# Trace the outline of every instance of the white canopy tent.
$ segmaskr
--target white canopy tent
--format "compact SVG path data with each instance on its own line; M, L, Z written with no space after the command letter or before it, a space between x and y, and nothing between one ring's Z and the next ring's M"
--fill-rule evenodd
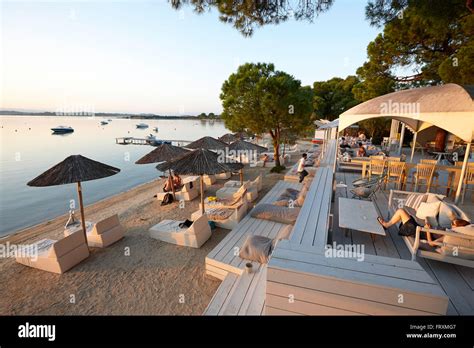
M419 88L394 92L369 100L354 107L341 114L339 118L339 132L357 122L374 118L386 117L400 121L414 132L411 160L413 156L416 142L417 133L429 127L436 126L445 130L457 136L467 143L466 154L464 159L459 183L456 194L456 202L458 201L461 193L463 179L465 174L472 141L474 137L474 86L462 86L454 84L443 85Z

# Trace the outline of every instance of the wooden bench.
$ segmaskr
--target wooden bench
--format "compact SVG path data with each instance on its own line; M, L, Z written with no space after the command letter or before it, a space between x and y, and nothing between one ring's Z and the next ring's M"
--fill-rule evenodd
M248 213L228 235L207 255L205 260L206 274L224 280L225 276L230 272L237 274L242 274L244 270L245 261L239 257L240 248L243 244L248 236L253 235L259 235L274 238L287 225L267 220L252 218ZM300 189L302 184L280 181L261 199L260 203L271 203L277 200L281 193L287 188ZM258 263L254 263L254 267L258 266Z
M318 250L323 250L327 242L328 234L330 209L333 187L333 174L332 169L325 167L321 167L317 172L311 184L305 200L292 232L290 239L292 243L315 247Z
M281 241L275 249L268 265L265 301L265 314L335 315L445 315L448 307L448 298L440 287L417 262L364 254L364 261L348 258L329 257L323 253L318 253L293 245L288 241Z

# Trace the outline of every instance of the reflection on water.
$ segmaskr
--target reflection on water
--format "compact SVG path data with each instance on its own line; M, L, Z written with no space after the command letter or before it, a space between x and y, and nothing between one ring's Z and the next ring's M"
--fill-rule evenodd
M128 136L145 138L153 127L158 127L158 132L154 134L157 139L172 140L194 140L207 135L218 137L227 132L222 122L198 122L191 120L140 120L115 118L106 125L100 125L101 117L74 117L0 116L0 236L13 232L18 229L36 224L67 212L72 200L74 204L76 199L76 185L64 185L44 188L28 187L26 183L70 155L77 154L120 168L121 172L115 176L83 183L85 205L89 204L157 178L159 174L153 164L136 166L135 161L153 149L150 145L117 145L114 138ZM65 125L75 128L73 133L53 134L50 128ZM149 129L137 129L135 125L141 122L148 124Z

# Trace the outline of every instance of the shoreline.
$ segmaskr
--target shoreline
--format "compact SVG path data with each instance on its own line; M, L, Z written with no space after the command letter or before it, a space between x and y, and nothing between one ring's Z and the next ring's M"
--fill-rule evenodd
M63 219L67 221L70 212L66 212L66 213L56 216L33 225L27 226L6 234L0 237L0 243L7 242L12 242L11 238L15 239L16 236L20 237L19 234L27 234L30 230L34 229L39 228L43 225L47 225L53 222L58 219ZM108 196L86 206L84 209L97 205L101 204L105 201L110 200L118 196L139 188L142 186L149 185L153 183L157 183L164 179L159 178L154 180L140 184L126 190ZM80 210L76 208L76 217L80 217Z
M178 201L163 207L154 196L164 179L157 179L109 197L85 207L86 220L95 222L117 213L125 232L124 238L104 249L91 248L89 257L61 275L43 271L16 263L14 258L0 258L0 271L6 281L0 283L0 315L202 315L222 281L205 274L205 258L222 240L231 231L220 228L214 229L208 241L199 248L190 248L167 243L151 238L148 231L150 227L165 219L182 220L189 219L192 213L199 209L199 197L185 204L184 209L180 209ZM57 240L63 238L64 225L67 219L67 213L7 236L0 243L27 244L46 238ZM251 180L263 173L263 186L255 205L284 175L270 173L270 168L255 167L244 170L244 180ZM205 196L213 196L217 190L223 186L225 180L219 180L205 192ZM70 302L71 295L75 296L75 303ZM239 180L238 174L230 179Z

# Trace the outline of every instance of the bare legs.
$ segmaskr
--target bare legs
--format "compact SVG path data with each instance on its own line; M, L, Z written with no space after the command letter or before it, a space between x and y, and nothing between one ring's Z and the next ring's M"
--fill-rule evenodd
M381 224L386 228L388 228L393 225L401 221L403 223L407 222L410 218L410 215L403 209L398 209L394 214L391 219L387 222L382 219L380 219Z

